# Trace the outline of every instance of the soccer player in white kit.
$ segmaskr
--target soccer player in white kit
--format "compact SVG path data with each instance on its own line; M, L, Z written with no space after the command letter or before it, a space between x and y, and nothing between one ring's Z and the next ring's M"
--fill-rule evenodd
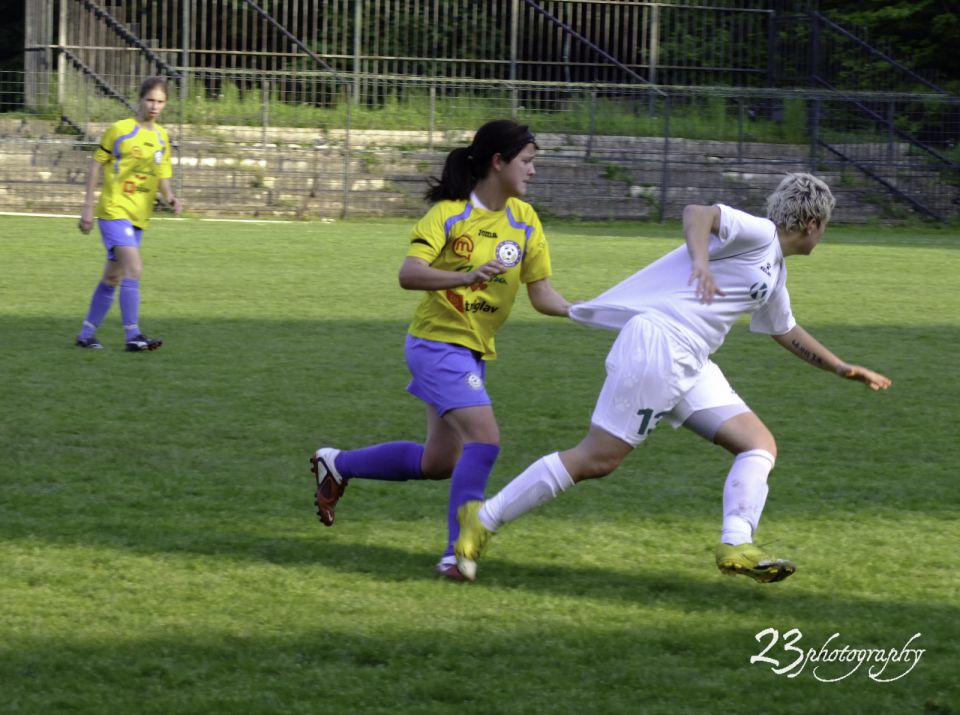
M767 201L767 219L721 205L688 205L682 213L685 243L591 301L572 306L569 317L588 325L620 331L606 359L606 375L586 437L574 448L540 458L490 499L465 503L458 512L462 530L454 547L460 571L471 580L476 576L476 560L494 531L583 480L602 477L614 471L633 448L642 443L663 418L676 428L682 425L736 455L723 489L723 519L716 561L721 573L747 575L760 582L780 581L796 571L793 562L771 556L751 542L768 493L767 479L778 454L772 433L731 387L718 366L710 359L740 315L751 315L751 331L769 334L779 344L809 364L865 384L873 390L887 389L892 381L877 372L842 361L795 322L786 285L785 256L809 254L821 240L836 203L827 185L810 174L788 174Z

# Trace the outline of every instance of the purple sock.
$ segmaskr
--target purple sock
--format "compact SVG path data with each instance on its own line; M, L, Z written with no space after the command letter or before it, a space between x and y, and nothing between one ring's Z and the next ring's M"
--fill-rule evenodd
M464 445L463 451L454 469L451 480L448 510L448 543L444 556L453 555L453 545L459 535L459 523L457 519L457 509L466 502L472 500L482 500L488 479L499 453L499 446L485 443L469 443Z
M77 338L84 339L92 337L95 333L96 329L100 325L112 306L115 292L115 287L105 283L99 282L93 293L87 316L83 324L80 332Z
M140 282L136 279L124 278L120 284L120 307L122 320L127 340L134 338L141 332L138 326L140 295Z
M418 480L424 478L421 469L423 445L414 442L398 441L375 445L364 448L340 452L335 461L336 470L346 479L359 478L394 481Z

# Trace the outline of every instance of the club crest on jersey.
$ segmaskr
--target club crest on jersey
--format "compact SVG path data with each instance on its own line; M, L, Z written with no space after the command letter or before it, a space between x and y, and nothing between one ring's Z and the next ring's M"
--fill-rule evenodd
M506 240L499 243L495 250L496 257L498 261L509 268L516 266L520 262L521 256L520 246L514 241Z
M482 390L484 386L482 378L476 373L469 373L466 377L466 382L469 387L474 390Z
M750 288L750 295L753 300L762 300L766 297L768 289L766 282L759 281L753 284Z
M163 157L163 150L158 150L154 152L154 162L158 165L162 163Z

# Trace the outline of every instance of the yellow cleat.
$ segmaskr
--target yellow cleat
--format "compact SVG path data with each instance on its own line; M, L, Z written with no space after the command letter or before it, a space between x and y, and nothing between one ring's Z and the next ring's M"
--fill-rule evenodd
M752 543L747 543L736 545L721 544L717 547L716 558L717 566L722 573L729 575L746 575L761 583L767 583L781 581L796 572L796 565L791 561L772 557Z
M479 510L484 502L475 500L466 502L459 508L457 513L460 530L459 536L454 545L454 550L459 571L467 580L472 581L476 578L477 565L476 561L480 557L487 542L494 533L483 526L479 518Z

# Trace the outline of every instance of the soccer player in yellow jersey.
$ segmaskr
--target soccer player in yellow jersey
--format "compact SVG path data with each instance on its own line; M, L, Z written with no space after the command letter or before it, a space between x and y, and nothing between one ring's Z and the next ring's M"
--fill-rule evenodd
M76 341L77 346L98 350L103 346L96 337L96 330L110 310L118 284L121 315L126 337L126 351L137 352L156 349L163 344L160 340L147 338L139 329L140 280L142 269L140 246L142 234L149 224L158 190L177 214L183 206L174 194L169 180L172 176L170 143L167 133L156 121L166 105L168 94L166 80L161 77L149 77L141 83L137 116L116 122L105 133L91 161L87 179L84 204L78 227L85 234L91 231L96 216L107 255L107 260L102 277L93 294L88 312ZM102 173L104 179L100 197L94 213L93 198Z
M567 316L571 304L552 287L548 246L536 211L521 199L534 175L535 139L527 127L510 120L495 120L479 128L470 147L455 149L447 157L440 181L433 180L425 196L433 205L413 229L408 252L398 275L402 288L425 291L406 337L405 356L412 378L406 390L426 403L426 438L424 443L397 441L346 451L323 446L311 458L316 484L316 504L320 520L327 526L333 525L336 505L350 479L361 478L398 481L451 478L447 547L436 567L441 576L462 581L452 549L458 534L457 508L468 500L480 499L499 451L499 430L485 385L485 362L496 358L494 335L510 313L520 285L525 284L533 308L546 315Z

